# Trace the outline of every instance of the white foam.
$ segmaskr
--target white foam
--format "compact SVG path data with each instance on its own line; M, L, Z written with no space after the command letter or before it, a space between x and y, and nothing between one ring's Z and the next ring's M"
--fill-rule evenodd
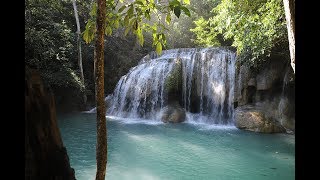
M211 124L203 122L196 121L188 119L183 123L189 124L196 127L200 130L231 130L238 129L232 124L223 125L219 124ZM109 120L113 121L117 121L124 124L138 124L157 125L161 125L166 124L159 120L148 119L136 118L126 118L115 116L106 116Z
M124 124L139 124L156 125L163 124L163 122L155 120L150 119L134 118L126 118L114 116L106 116L109 120L114 121L118 121Z
M91 110L85 111L80 112L82 113L96 113L96 108L97 107L93 108Z
M199 130L206 130L219 129L223 130L238 129L233 125L235 124L215 124L209 123L213 121L208 121L209 118L200 114L195 114L187 112L186 114L186 118L187 118L185 122L186 123L190 124L199 128Z

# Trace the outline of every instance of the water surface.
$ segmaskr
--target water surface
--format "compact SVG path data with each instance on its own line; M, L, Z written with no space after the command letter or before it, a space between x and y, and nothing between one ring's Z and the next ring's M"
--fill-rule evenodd
M174 124L163 124L160 122L150 121L124 120L112 118L107 118L108 140L108 155L107 174L106 179L111 180L174 180L178 179L189 180L205 180L209 179L222 180L238 179L249 180L291 180L295 179L295 139L294 135L281 134L261 134L243 131L237 129L229 126L209 126L204 124L200 125L190 123ZM64 144L66 146L72 167L75 171L76 178L79 180L95 179L96 165L95 153L96 133L96 118L95 114L77 113L78 114L59 115L58 120Z

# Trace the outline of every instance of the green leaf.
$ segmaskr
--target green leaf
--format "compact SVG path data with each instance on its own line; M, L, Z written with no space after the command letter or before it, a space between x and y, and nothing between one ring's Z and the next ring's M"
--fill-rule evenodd
M125 37L127 35L131 28L128 26L125 31Z
M119 20L117 19L114 21L114 25L116 29L119 28Z
M190 12L188 8L182 6L181 8L184 12L186 15L190 17L191 16Z
M124 24L125 26L129 26L129 16L127 14L124 19Z
M137 30L138 28L138 22L136 18L133 22L133 27L132 25L133 29L133 30Z
M162 45L159 41L156 46L156 53L159 55L161 55L162 51Z
M170 13L168 13L165 20L168 25L169 25L171 21L171 17Z
M190 0L183 0L183 2L189 5L190 5Z
M174 9L174 13L179 19L181 12L180 6L176 6Z
M106 13L106 18L109 19L110 19L114 16L113 15L112 13L108 13L107 15Z
M150 9L146 9L148 10L145 10L145 16L149 21L151 18L150 13Z
M141 0L137 0L133 3L143 6L144 6L143 2L139 1Z
M167 41L166 40L165 34L163 33L161 33L161 35L163 42ZM165 44L166 43L164 43L164 44Z
M142 32L140 28L138 28L137 33L137 37L140 45L143 46L144 42L144 37Z
M170 6L175 7L176 6L180 6L181 5L179 1L177 0L172 0L174 1L170 1L169 4Z
M97 4L98 3L94 2L91 10L89 14L90 14L91 17L94 17L97 13Z
M152 46L155 46L158 42L158 38L156 33L154 33L152 34L153 38L153 41Z
M127 16L128 14L131 18L133 15L133 9L134 11L133 6L132 4L127 12Z
M85 30L83 34L83 38L87 44L91 42L94 38L95 32L96 30L95 21L94 21L90 19L89 19L86 25Z
M126 5L123 5L123 6L119 8L118 13L121 13L126 7Z
M109 36L112 34L112 28L110 26L106 26L105 33L108 37Z
M87 45L90 41L89 40L88 30L86 29L83 34L83 38L85 41Z

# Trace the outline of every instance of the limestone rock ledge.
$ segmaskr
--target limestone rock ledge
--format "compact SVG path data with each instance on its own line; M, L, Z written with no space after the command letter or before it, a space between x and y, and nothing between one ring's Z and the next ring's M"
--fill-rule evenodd
M257 106L245 105L247 106L243 106L236 108L235 113L235 124L237 128L250 131L264 133L281 133L286 132L286 129L280 125L277 121L273 120L268 114L268 112L264 112L262 108L256 107Z

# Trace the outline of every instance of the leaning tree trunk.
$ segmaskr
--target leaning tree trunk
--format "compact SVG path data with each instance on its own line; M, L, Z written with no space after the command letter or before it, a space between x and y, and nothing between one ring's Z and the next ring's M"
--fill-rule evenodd
M106 8L106 0L97 0L97 18L96 23L97 25L95 49L96 51L95 67L96 73L95 71L96 79L95 77L96 93L96 102L97 124L97 134L96 155L97 165L96 180L103 180L105 179L107 159L107 140L106 117L106 109L104 99L104 36L105 30Z
M83 100L84 106L85 106L87 102L86 89L84 81L84 76L82 62L82 55L81 48L80 33L81 33L79 20L77 8L76 4L76 0L73 0L73 5L74 11L77 27L77 38L78 54L78 63L80 71L81 79L81 81L84 87Z
M283 1L285 12L287 26L289 45L290 55L291 61L291 65L293 69L293 70L295 74L295 0L283 0Z

